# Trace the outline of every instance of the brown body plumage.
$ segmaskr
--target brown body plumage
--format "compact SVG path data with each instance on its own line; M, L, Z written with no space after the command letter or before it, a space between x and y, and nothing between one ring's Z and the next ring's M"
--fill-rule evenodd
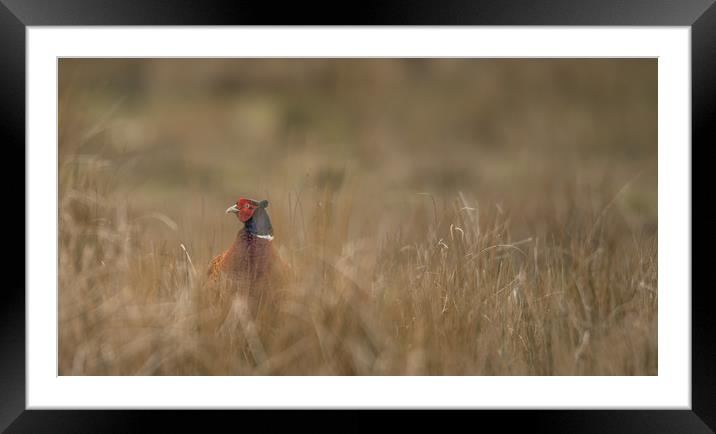
M250 233L244 228L238 232L232 245L224 252L213 259L210 264L209 275L212 280L217 280L222 277L243 283L252 284L269 280L273 280L280 271L281 262L274 248L272 240L264 239Z

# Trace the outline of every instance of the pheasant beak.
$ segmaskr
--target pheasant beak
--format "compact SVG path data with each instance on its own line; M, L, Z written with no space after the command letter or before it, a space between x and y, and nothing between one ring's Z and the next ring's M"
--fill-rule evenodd
M239 213L239 210L236 204L234 204L226 210L226 213Z

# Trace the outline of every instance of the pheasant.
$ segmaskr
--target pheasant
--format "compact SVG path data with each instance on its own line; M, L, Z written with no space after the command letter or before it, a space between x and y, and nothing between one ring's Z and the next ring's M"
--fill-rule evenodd
M232 245L220 255L216 256L210 263L208 274L212 281L217 281L221 277L238 282L242 285L252 289L261 286L282 284L285 277L285 265L281 260L272 244L273 236L272 226L267 210L268 200L257 201L250 199L240 198L236 203L227 209L226 213L235 214L239 221L245 225L238 233Z

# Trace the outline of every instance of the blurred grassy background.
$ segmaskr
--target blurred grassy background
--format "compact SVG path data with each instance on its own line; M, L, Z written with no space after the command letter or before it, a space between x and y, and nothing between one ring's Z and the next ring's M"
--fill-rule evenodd
M549 248L560 252L599 224L613 263L628 263L648 249L647 262L654 263L657 222L657 61L651 59L61 59L59 65L59 134L61 266L61 308L72 312L61 345L61 371L79 373L135 372L120 366L77 364L77 353L91 333L82 327L101 328L103 323L72 323L75 312L97 307L72 295L78 276L107 259L107 246L89 249L81 234L126 221L142 226L135 234L151 245L185 245L199 269L230 244L238 227L223 211L240 196L270 200L277 241L289 258L326 241L312 226L328 227L319 209L329 207L336 226L326 251L339 261L350 255L361 268L367 288L391 274L375 263L385 256L387 240L398 237L404 245L434 245L445 237L453 202L459 195L503 229L492 241L542 240L542 247L535 245L531 275L539 272L537 256ZM554 368L504 368L433 368L430 373L655 373L654 361L635 367ZM642 343L655 358L655 303L649 310ZM137 247L133 253L146 263L157 252ZM582 328L570 341L570 355L584 341ZM358 241L374 252L356 260ZM566 256L556 262L568 266L579 261ZM618 291L645 281L635 278ZM301 372L346 372L326 368ZM613 298L608 313L618 308ZM97 297L98 304L112 294Z
M75 153L98 153L126 160L123 182L135 199L174 214L203 194L232 200L239 194L265 197L268 183L286 188L343 182L346 174L360 185L375 184L396 199L415 191L446 192L468 190L487 201L500 202L511 208L534 208L524 201L539 201L546 187L587 182L612 194L641 170L647 170L623 204L637 219L653 225L656 220L657 73L655 60L474 60L470 59L338 60L61 60L60 161ZM87 136L80 142L62 139L73 135Z

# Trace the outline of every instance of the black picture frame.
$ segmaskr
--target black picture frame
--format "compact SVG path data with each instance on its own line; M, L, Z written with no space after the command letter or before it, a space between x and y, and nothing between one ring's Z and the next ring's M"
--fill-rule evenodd
M690 26L692 38L692 149L709 146L708 133L716 117L716 7L713 0L657 1L514 1L384 2L370 1L330 6L300 2L281 4L236 1L228 5L215 2L145 0L141 1L77 0L51 2L36 0L0 0L0 106L0 136L6 159L5 166L0 173L8 221L4 237L17 237L13 244L19 247L22 238L23 255L6 244L6 275L0 301L0 428L9 432L131 432L149 430L149 423L161 423L163 431L196 427L208 428L224 422L245 427L246 417L235 412L118 410L26 410L25 343L25 274L18 271L27 259L25 255L25 191L15 187L25 176L25 58L26 26L185 25L505 25L606 26ZM438 416L433 423L497 424L501 429L522 427L539 432L713 432L716 428L716 340L713 332L715 320L710 311L714 297L710 285L694 286L692 293L692 410L592 410L496 411L462 412ZM317 416L327 428L339 423L340 430L364 430L373 425L365 419L376 412L331 411ZM283 417L270 417L270 425L264 412L248 420L263 419L263 427L281 425L294 427L309 422L308 415L291 412ZM401 420L401 427L426 426L425 413L412 412ZM706 262L710 255L692 255L693 260Z

